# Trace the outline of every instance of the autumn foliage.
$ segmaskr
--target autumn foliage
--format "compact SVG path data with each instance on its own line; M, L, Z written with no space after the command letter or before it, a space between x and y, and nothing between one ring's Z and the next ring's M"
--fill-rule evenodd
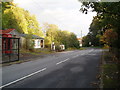
M105 43L110 46L112 46L117 39L118 36L116 32L113 31L113 29L108 29L108 31L107 29L101 38L101 41Z

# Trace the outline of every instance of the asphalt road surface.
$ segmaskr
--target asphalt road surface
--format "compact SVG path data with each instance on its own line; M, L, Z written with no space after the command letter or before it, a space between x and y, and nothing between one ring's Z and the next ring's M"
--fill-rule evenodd
M3 78L2 86L0 88L94 88L94 87L91 83L95 82L97 81L96 76L98 73L98 68L101 57L101 54L102 50L100 49L94 49L90 48L92 49L81 50L67 51L61 52L44 57L46 58L42 58L35 60L31 61L22 63L20 64L15 64L10 66L6 66L2 68L2 72Z

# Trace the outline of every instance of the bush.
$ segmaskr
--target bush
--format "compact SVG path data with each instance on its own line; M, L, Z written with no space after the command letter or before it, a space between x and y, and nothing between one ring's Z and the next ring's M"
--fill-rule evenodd
M59 45L56 45L55 47L56 51L61 51L61 49Z
M30 39L26 39L26 41L27 45L26 45L28 50L33 51L34 51L34 41Z
M32 40L32 35L26 35L25 39L24 44L23 44L26 50L34 51L34 43L35 45L33 38Z

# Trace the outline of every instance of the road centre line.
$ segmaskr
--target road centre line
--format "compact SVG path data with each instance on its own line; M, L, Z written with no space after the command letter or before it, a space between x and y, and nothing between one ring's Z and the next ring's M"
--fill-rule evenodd
M88 53L83 53L80 55L84 55L87 54L86 55L95 50L93 49L87 52Z
M80 55L82 55L86 54L84 53L82 54Z
M15 83L25 79L39 73L46 70L48 68L44 68L42 69L30 74L18 79L8 83L4 85L0 86L0 89ZM60 64L69 60L69 58L66 59L57 63L56 64L56 65ZM93 50L93 49L89 51L89 53L95 50ZM74 56L72 57L75 57L80 56L78 55ZM84 54L80 54L83 55L87 53L82 53Z
M64 62L69 60L69 58L66 59L55 64L58 65Z
M42 69L30 74L18 79L7 84L0 86L0 89L10 85L20 81L32 76L46 70L48 68L44 68Z
M77 55L75 56L72 57L75 58L79 56L80 55Z
M73 56L73 58L76 58L78 56Z
M93 49L88 52L90 52L94 51L94 49Z
M68 60L70 60L68 59L70 58L66 59L55 64L58 65ZM93 50L88 51L88 53L86 53L80 54L83 55L90 53L91 52L94 50L92 49ZM77 55L75 56L72 57L75 58L79 56L79 55Z
M97 55L95 54L87 54L90 55Z

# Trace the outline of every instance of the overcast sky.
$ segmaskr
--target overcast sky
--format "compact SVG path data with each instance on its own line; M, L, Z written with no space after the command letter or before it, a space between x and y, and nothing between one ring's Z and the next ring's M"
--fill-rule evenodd
M55 24L62 30L67 30L71 32L74 32L79 38L81 35L81 31L82 29L82 34L85 35L87 34L89 30L89 25L91 24L93 17L93 16L97 15L96 14L95 12L89 12L88 14L84 14L81 12L79 10L81 6L81 3L76 0L14 0L15 3L18 3L18 6L24 8L24 9L29 11L31 14L35 14L38 20L41 25L44 23Z

